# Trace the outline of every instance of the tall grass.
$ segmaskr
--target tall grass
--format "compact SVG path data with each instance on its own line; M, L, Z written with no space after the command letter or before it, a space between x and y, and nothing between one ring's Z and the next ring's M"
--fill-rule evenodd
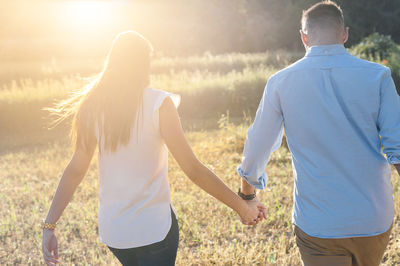
M160 89L170 91L180 94L182 98L180 113L183 119L216 119L228 111L234 116L241 116L245 113L252 115L255 111L268 77L275 71L274 64L286 64L290 58L295 58L292 54L283 55L268 53L262 54L233 54L212 56L207 54L201 57L190 57L186 60L182 58L156 58L153 64L152 87ZM57 75L49 74L43 74L41 79L36 78L24 78L4 83L0 88L0 122L3 126L0 135L25 133L27 131L44 131L49 124L51 119L43 108L51 106L58 100L68 97L74 91L81 89L88 81L78 74L59 76L58 69ZM88 78L95 73L87 74Z
M164 73L174 71L174 72L183 70L188 71L193 71L206 70L211 72L226 73L233 71L241 71L247 68L255 68L266 67L281 68L298 59L304 54L302 53L295 53L284 51L269 51L271 52L259 53L233 53L229 54L213 55L209 53L206 53L201 56L177 57L162 57L155 60L153 64L153 73Z
M235 53L215 55L208 53L201 55L186 57L166 57L154 56L152 64L152 71L154 75L163 74L167 74L172 72L189 71L205 71L221 73L226 73L234 70L239 72L246 68L252 68L267 67L280 68L301 57L304 53L295 53L283 51L272 51L268 52L251 54ZM103 60L96 58L89 59L73 58L59 60L53 57L51 60L43 61L9 61L3 60L0 65L0 85L8 83L12 81L29 78L35 80L40 80L44 78L53 79L59 79L64 77L78 74L82 76L89 76L100 71L103 65Z

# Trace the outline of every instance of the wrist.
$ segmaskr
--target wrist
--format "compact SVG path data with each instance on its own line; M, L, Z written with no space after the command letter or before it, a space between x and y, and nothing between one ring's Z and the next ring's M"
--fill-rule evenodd
M48 229L44 228L42 228L42 233L45 234L51 234L55 233L55 230Z
M254 200L252 199L256 198L256 192L254 189L252 192L248 193L243 193L241 189L242 188L239 188L238 193L239 196L244 200Z
M45 221L43 221L41 225L41 227L43 230L47 230L54 231L56 227L56 223L49 223Z
M243 185L240 189L242 194L243 193L245 195L249 195L254 194L256 193L256 189L255 189L252 187L243 187Z
M246 195L254 194L256 190L255 189L254 187L249 184L246 180L242 179L241 186L241 193L245 194Z
M246 202L246 201L239 197L238 198L239 202L238 207L235 211L240 215L238 216L242 216L246 214L248 210L248 206Z

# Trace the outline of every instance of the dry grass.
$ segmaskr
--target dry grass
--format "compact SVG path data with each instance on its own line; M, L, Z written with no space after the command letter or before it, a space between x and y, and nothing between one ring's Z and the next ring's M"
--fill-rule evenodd
M174 160L170 159L169 175L172 191L172 198L179 215L180 237L177 265L300 265L299 255L292 236L291 219L292 193L292 177L290 155L285 147L281 147L272 157L267 169L270 178L267 189L260 193L260 198L268 207L268 219L255 227L245 227L241 225L236 214L196 187L180 170ZM55 141L46 141L43 136L43 141L37 140L36 145L31 140L31 145L3 150L0 155L0 165L2 181L0 197L2 204L0 211L0 265L38 265L42 263L40 250L41 238L40 221L45 216L63 169L71 155L69 144L65 137ZM103 244L99 241L97 233L97 187L98 189L96 159L94 159L87 176L79 187L73 199L60 220L57 232L63 265L117 265L117 261ZM235 126L229 123L223 123L223 129L193 132L187 134L199 158L212 169L234 190L238 187L240 178L235 174L235 168L240 161L243 142L247 125ZM393 174L392 182L394 186L396 216L390 243L384 257L385 265L398 265L400 261L400 221L399 217L400 205L399 178L397 174Z

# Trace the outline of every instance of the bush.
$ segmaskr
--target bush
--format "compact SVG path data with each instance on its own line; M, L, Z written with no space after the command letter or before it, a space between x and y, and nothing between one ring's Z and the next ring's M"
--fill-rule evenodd
M353 52L358 56L365 59L373 61L380 61L384 59L389 57L397 48L396 43L392 40L390 36L381 35L375 32L370 35L366 37L358 44L352 48Z
M363 39L360 43L351 48L352 53L357 56L361 58L379 63L386 66L390 68L392 72L392 76L396 85L397 90L400 96L400 47L392 40L390 36L382 35L378 33L374 33Z

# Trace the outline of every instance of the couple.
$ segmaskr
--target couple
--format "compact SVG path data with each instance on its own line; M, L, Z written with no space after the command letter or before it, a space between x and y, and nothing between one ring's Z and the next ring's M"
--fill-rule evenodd
M322 1L303 12L301 38L307 51L302 59L272 76L268 81L254 121L247 134L243 159L237 171L243 180L238 194L234 193L211 171L196 158L184 136L176 107L180 99L172 94L149 87L151 45L144 37L132 31L119 34L114 42L103 71L96 82L83 93L60 106L60 110L73 115L74 154L61 179L43 227L43 250L45 262L50 266L58 262L57 240L54 233L55 225L86 172L96 147L98 147L99 183L99 212L98 217L100 238L123 265L174 265L178 246L179 232L175 211L172 207L167 173L168 149L188 177L201 188L237 212L243 224L254 225L266 217L267 209L256 199L255 188L264 190L266 183L265 167L271 153L280 146L284 129L293 160L294 182L294 196L293 219L295 239L304 265L379 265L389 240L394 212L389 163L400 169L400 101L388 68L351 56L344 47L348 34L340 7L332 1Z

